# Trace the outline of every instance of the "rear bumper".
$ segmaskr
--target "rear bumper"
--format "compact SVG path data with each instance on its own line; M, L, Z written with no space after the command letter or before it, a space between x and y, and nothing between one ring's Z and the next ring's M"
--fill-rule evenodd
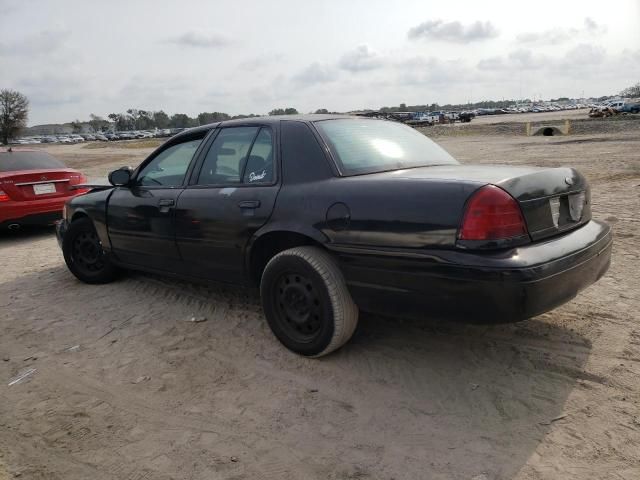
M60 197L62 198L25 201L10 201L2 204L0 211L0 226L5 227L11 224L30 225L43 225L52 224L58 219L62 217L62 211L65 203L69 197Z
M31 214L24 216L10 219L0 222L0 230L6 229L15 224L21 226L53 225L56 221L60 219L62 215L62 211L57 210L52 212L38 213Z
M432 250L419 252L380 252L347 250L337 251L341 266L354 300L363 310L396 315L419 317L427 316L463 319L469 321L484 321L505 322L522 320L548 311L572 299L580 291L598 280L609 269L612 246L611 228L602 222L592 221L582 227L565 235L546 241L499 252L477 253Z

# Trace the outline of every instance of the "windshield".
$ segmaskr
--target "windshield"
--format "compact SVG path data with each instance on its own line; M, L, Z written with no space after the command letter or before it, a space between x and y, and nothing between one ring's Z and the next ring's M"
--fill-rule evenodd
M456 160L443 149L424 135L412 128L399 123L372 119L334 119L314 123L329 146L342 174L346 176L417 167L450 164L458 164Z
M47 153L38 151L14 151L12 152L0 152L0 172L6 172L26 170L53 169L62 168L66 168L65 165Z

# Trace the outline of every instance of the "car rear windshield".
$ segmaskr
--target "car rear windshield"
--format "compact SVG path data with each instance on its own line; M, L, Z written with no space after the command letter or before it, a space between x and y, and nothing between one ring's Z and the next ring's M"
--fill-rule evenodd
M333 119L314 123L329 146L342 174L347 176L423 166L454 164L458 163L451 155L424 135L412 128L399 123L372 119Z
M15 151L13 152L0 152L0 172L7 172L25 170L53 169L60 168L66 168L64 164L45 152L29 151Z

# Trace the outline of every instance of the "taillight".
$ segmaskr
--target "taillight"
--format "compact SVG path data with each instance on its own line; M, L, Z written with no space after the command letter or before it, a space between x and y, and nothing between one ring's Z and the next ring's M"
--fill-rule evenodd
M487 185L474 193L468 202L459 231L458 238L462 240L480 241L505 240L519 237L528 236L528 232L525 221L517 201L501 188L491 185Z
M87 177L83 174L78 175L70 176L70 180L69 187L75 187L71 189L73 195L78 195L83 194L89 191L89 189L83 189L75 188L76 185L84 184L88 181Z
M0 202L9 201L10 199L10 197L2 190L0 190Z

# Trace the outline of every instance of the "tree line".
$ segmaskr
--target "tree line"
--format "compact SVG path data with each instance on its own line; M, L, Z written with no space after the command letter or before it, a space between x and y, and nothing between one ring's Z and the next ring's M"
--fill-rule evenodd
M181 113L176 113L170 116L162 110L155 111L131 108L122 113L111 113L105 118L91 113L88 122L82 122L78 119L70 123L74 132L80 132L87 123L95 132L109 130L115 127L116 130L141 130L173 128L187 128L226 120L248 118L259 116L255 114L230 115L223 112L202 112L194 117ZM9 140L18 136L21 130L26 127L29 111L29 101L27 97L18 91L3 88L0 92L0 140L1 144L7 144ZM420 105L407 105L403 103L396 107L383 107L379 109L384 112L409 111L430 111L487 108L504 108L513 104L515 100L483 101L471 104L445 105L440 105L436 103ZM640 98L640 82L621 91L619 95L623 97ZM298 110L292 107L276 108L270 111L268 115L283 115L298 114ZM315 110L315 114L326 114L330 113L326 108ZM599 97L596 101L603 101L610 97ZM566 100L563 96L556 101Z
M0 142L5 145L8 144L9 139L15 138L23 127L24 128L28 119L29 106L29 102L26 96L16 91L3 88L0 92Z
M156 111L132 108L122 113L110 113L106 118L90 113L90 119L86 122L76 120L70 123L74 131L80 132L85 124L89 124L94 131L104 131L112 129L112 125L117 131L163 129L170 128L189 128L228 120L258 117L258 114L246 114L232 115L222 112L202 112L193 117L183 113L176 113L170 116L162 110ZM281 115L298 114L297 109L289 107L287 108L277 108L270 111L268 115Z

